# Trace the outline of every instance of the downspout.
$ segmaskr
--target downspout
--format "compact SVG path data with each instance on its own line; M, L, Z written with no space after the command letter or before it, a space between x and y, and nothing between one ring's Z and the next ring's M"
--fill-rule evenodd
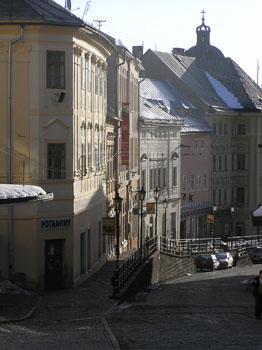
M9 128L8 133L9 137L8 142L8 152L9 156L8 173L8 183L12 185L13 179L13 173L12 162L13 152L12 145L13 139L12 116L12 58L12 49L14 44L19 41L23 39L24 35L24 26L20 25L21 33L19 37L13 40L9 43L8 78L8 114ZM13 207L11 204L8 208L8 239L9 261L9 280L13 280L13 248L14 244L13 221Z
M140 188L142 188L141 175L141 169L140 152L140 141L141 135L140 128L141 130L140 113L140 84L144 81L146 77L145 76L145 70L142 70L143 74L142 80L138 81L138 175L140 175Z
M114 157L115 163L115 190L116 194L118 192L119 172L119 167L118 163L119 159L119 129L122 125L121 121L116 123L117 124L115 128L115 135L116 133L115 140L115 145L114 149L115 159ZM117 63L117 59L118 55L117 49L115 47L115 52L116 58L115 56L116 65L115 63L116 75L116 96L115 105L116 117L119 118L118 111L119 111L118 104L119 93L118 80L118 73L119 67L126 63L126 50L124 47L124 55L123 60L121 63Z

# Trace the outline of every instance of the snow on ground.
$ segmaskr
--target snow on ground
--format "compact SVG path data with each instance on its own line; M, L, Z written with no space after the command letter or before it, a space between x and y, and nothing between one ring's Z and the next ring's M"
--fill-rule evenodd
M15 284L8 280L2 280L4 281L0 281L0 295L27 295L31 294L30 292L22 288L21 288Z
M46 193L41 187L37 186L26 185L0 184L0 199L9 199L20 198L33 197L37 197L40 195L46 195Z

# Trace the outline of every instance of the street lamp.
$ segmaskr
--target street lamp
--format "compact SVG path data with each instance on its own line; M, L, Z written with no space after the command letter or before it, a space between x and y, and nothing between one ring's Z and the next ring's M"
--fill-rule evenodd
M157 187L155 187L154 192L154 197L156 204L156 211L155 216L156 214L155 221L155 235L157 235L157 222L158 206L157 208L158 201L160 194L160 189Z
M143 202L145 198L146 192L143 187L142 187L140 191L139 192L140 208L140 217L141 215L140 221L141 219L140 226L140 256L142 259L142 240L143 232L142 234L143 228Z
M233 222L234 217L233 219L235 209L234 206L231 206L231 238L234 234L234 220Z
M168 203L166 197L163 202L164 203L165 213L165 237L167 237L167 209Z
M217 207L215 203L213 206L214 220L212 233L213 245L213 249L215 249L215 241L214 237L216 233L216 217Z
M116 230L117 235L116 250L116 259L117 257L116 264L116 268L120 267L119 266L119 263L120 247L119 248L120 242L119 243L120 239L119 220L119 215L121 210L122 204L123 199L120 197L118 192L117 191L115 198L113 199L115 208L116 216Z

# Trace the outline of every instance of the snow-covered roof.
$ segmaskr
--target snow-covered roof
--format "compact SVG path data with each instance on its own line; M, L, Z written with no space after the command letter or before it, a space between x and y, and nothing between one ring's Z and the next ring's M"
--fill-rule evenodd
M228 107L235 109L243 109L243 106L241 105L236 97L219 81L213 77L213 76L206 72L205 73L209 81L216 92L225 103Z
M24 202L38 200L52 200L53 198L53 193L48 193L40 187L39 186L29 185L7 184L0 184L0 204L7 204L11 203Z

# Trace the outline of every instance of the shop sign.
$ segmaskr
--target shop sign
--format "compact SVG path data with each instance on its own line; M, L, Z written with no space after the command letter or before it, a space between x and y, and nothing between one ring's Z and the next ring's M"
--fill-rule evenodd
M102 222L101 220L102 226L102 234L105 235L113 235L115 234L116 222L116 218L102 218Z
M43 230L54 230L65 229L69 229L71 228L72 220L70 217L65 217L63 218L45 218L40 220L40 229Z

